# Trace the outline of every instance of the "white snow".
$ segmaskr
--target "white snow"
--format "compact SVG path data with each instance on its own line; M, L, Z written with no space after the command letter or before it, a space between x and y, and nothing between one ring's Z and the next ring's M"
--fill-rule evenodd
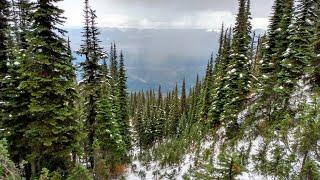
M178 180L182 180L184 175L188 173L191 167L194 167L195 163L199 160L196 152L189 152L185 154L180 165L173 166L161 167L159 161L152 161L147 164L143 164L137 157L141 150L136 146L135 146L132 153L135 157L131 167L128 167L124 177L129 180L152 179L168 179L172 178ZM253 137L252 132L254 128L250 127L244 131L244 137L238 141L235 147L236 152L242 150L240 149L248 150L248 163L246 166L246 171L236 177L236 179L243 180L267 180L276 179L276 177L268 176L267 177L256 172L255 167L254 156L258 154L261 150L262 145L267 141L261 136ZM219 167L218 156L219 156L221 147L227 142L226 135L226 126L223 122L221 126L212 136L214 137L209 136L205 137L200 146L200 157L207 150L212 150L213 164L215 167ZM284 153L283 158L286 159L293 153L292 148L297 141L294 132L299 129L292 129L286 136L285 140L275 139L270 142L268 146L266 157L267 160L273 160L273 150L277 147L281 147ZM310 86L302 80L299 80L296 90L292 96L290 101L295 107L299 103L307 102L311 101ZM243 124L250 112L252 106L248 106L236 116L238 124ZM291 174L301 171L302 159L303 158L299 157L292 164L292 169L290 172ZM278 131L273 134L277 137L281 136ZM258 124L264 121L263 119L255 121ZM284 86L280 86L279 89L283 90ZM312 152L309 157L313 158ZM204 171L200 167L199 171ZM256 93L253 96L258 96Z
M309 25L313 25L314 24L310 19L306 19L306 23Z
M131 167L128 167L124 176L126 179L131 180L139 180L144 179L148 180L155 179L160 179L160 175L162 180L163 179L171 179L173 178L177 180L183 180L183 176L187 173L189 172L190 168L194 165L196 156L195 152L191 152L186 154L183 158L182 162L178 165L174 166L161 167L159 162L155 161L152 161L146 164L144 164L140 161L137 158L141 150L137 147L139 146L134 146L132 153L133 156L135 157L133 162L132 163ZM211 147L213 143L213 141L211 138L207 137L203 141L200 146L200 154Z
M296 108L298 108L299 104L304 103L309 103L309 104L313 102L312 97L311 90L311 86L307 84L308 83L303 80L304 79L300 79L298 82L296 87L295 88L295 92L292 94L289 103L290 101L290 106L295 109Z
M287 48L286 52L283 54L284 57L288 57L289 56L291 52L291 48Z
M264 79L268 79L269 77L267 75L263 74L262 77Z
M236 69L235 68L229 71L228 70L228 74L232 74L236 72Z
M246 109L239 113L239 114L237 118L237 122L238 124L242 124L247 116L248 116L249 112L249 107L246 108Z

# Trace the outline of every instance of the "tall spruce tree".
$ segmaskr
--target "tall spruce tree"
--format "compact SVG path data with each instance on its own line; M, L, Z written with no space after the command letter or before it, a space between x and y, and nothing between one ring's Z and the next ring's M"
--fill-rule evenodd
M213 60L213 52L207 66L206 74L204 82L204 86L202 94L202 98L203 98L202 102L202 106L201 117L204 122L207 123L208 119L209 109L212 102L210 92L212 88L213 84Z
M7 70L6 62L8 58L7 51L8 47L7 46L8 37L9 15L10 12L9 7L10 5L8 1L6 0L1 0L0 3L0 77L1 79L5 77ZM0 87L1 89L1 85Z
M288 0L284 1L275 1L273 8L273 15L271 19L271 22L267 36L262 39L262 45L261 50L262 56L260 68L259 85L257 85L258 91L261 95L259 99L259 103L258 111L264 109L266 110L262 113L268 120L277 119L283 114L283 108L288 103L283 103L283 100L287 101L290 93L286 93L283 86L283 82L287 81L282 74L283 70L282 64L285 58L290 42L289 36L291 31L290 26L292 22L294 1L292 0Z
M231 29L229 30L224 31L226 32L221 32L222 35L224 33L222 44L220 44L222 51L221 49L221 54L222 55L218 56L215 72L214 83L212 90L212 102L210 111L209 115L212 119L212 125L216 125L220 124L220 119L222 112L223 114L223 109L224 105L228 102L226 91L224 88L226 87L228 78L227 73L227 69L231 59L230 57L231 45Z
M124 56L122 52L120 54L119 68L118 75L118 93L119 109L118 115L119 117L120 131L123 138L125 142L127 150L129 150L131 147L130 133L129 130L130 129L129 120L128 100L127 89L126 78L127 80L126 73L124 62Z
M109 61L110 59L110 75L112 78L112 85L115 90L117 85L118 80L117 82L118 74L118 60L117 47L115 43L111 43L110 54ZM116 93L116 90L115 91Z
M317 3L316 10L318 19L316 23L316 33L314 37L314 46L315 56L316 56L313 62L314 67L314 72L312 76L313 78L313 87L315 88L319 88L320 82L320 47L320 19L319 21L320 13L320 5L318 4Z
M77 127L77 123L74 117L74 101L75 93L73 79L73 70L65 40L61 37L65 32L56 25L62 25L63 21L61 15L63 11L54 5L55 0L41 0L36 3L35 10L32 14L33 25L27 39L28 41L27 58L23 63L21 70L24 76L19 87L31 95L29 109L31 117L26 128L25 137L27 138L28 146L31 152L28 156L28 160L31 164L33 176L39 174L42 168L45 167L52 171L64 171L69 169L71 164L71 159L70 155L79 140L79 133Z
M282 60L282 56L288 48L289 42L288 35L289 37L289 28L291 24L293 9L293 0L280 1L276 0L273 9L273 15L271 19L271 25L270 23L267 39L266 52L262 62L261 70L264 76L262 81L266 86L264 87L266 91L273 87L275 82L276 74L279 73L280 65Z
M181 114L186 114L188 110L187 104L187 100L186 85L186 81L184 77L182 84L181 93Z
M182 84L181 90L180 105L180 110L179 112L180 116L180 120L178 130L178 134L180 135L186 129L187 123L187 115L188 107L187 102L186 85L186 81L184 77Z
M111 167L110 170L112 170L117 164L121 163L121 159L123 158L123 155L126 151L126 146L125 142L122 137L121 131L121 127L114 117L112 110L112 102L110 101L111 95L111 88L108 81L107 77L103 77L101 84L101 95L98 100L97 105L97 122L95 135L96 141L100 149L100 153L106 164Z
M158 89L157 106L157 115L156 128L156 133L157 140L159 140L161 141L164 135L164 131L165 117L165 112L163 106L163 99L162 92L160 84Z
M293 21L291 34L289 38L290 44L285 54L284 55L284 59L281 64L281 69L279 77L281 81L278 86L279 91L288 97L293 91L295 86L301 78L304 80L310 79L310 75L313 69L312 66L312 62L315 56L314 49L312 45L314 41L315 27L317 19L316 5L320 3L315 0L301 0L298 4L294 23Z
M5 93L4 90L4 85L3 81L7 74L8 69L7 65L8 57L8 50L9 50L8 46L9 26L9 21L10 5L8 1L7 0L3 0L1 1L0 2L0 103L1 110L0 113L1 120L5 114L6 113L2 110L5 103L4 100ZM0 127L2 123L0 120Z
M224 89L227 93L226 97L228 100L224 107L224 119L229 122L236 123L234 121L237 114L244 106L250 93L251 85L251 79L249 57L249 47L251 40L250 33L251 35L251 28L249 20L250 17L248 12L250 12L249 8L249 1L247 5L246 0L239 0L239 10L236 21L236 25L234 29L234 32L231 49L231 54L230 56L231 60L227 68L227 83Z
M8 146L10 155L13 161L18 164L27 159L27 154L30 154L31 150L28 146L28 140L25 135L26 130L28 123L30 119L29 107L30 101L30 95L27 91L22 89L19 85L23 78L24 71L21 70L22 64L27 58L26 53L27 44L25 40L25 36L27 33L27 27L22 28L21 26L17 27L16 24L14 27L10 27L7 32L7 41L6 41L8 49L6 50L7 60L6 64L7 68L7 72L5 78L0 79L0 84L2 84L2 88L0 90L0 101L4 103L0 104L1 111L0 112L0 126L4 129L3 133L8 141ZM30 178L30 168L29 164L26 164L24 172L27 178ZM17 17L21 19L24 18L19 15L12 19L11 20L17 21ZM24 45L22 46L22 41L19 37L23 34ZM30 24L30 19L28 19L28 24ZM11 8L15 10L17 8ZM16 15L16 11L14 14Z
M99 86L96 85L99 84L102 75L101 71L101 67L99 63L101 59L105 58L105 54L103 53L102 49L99 45L100 41L98 37L100 33L96 25L96 19L97 17L94 11L90 9L88 0L85 0L85 5L84 14L85 22L82 34L83 34L83 43L78 53L81 55L85 56L85 61L81 65L83 72L83 80L80 85L82 86L82 91L85 101L84 113L86 125L87 134L87 138L86 152L89 158L90 168L93 168L94 164L94 155L93 153L94 149L93 145L95 136L95 130L97 111L97 102L99 95Z

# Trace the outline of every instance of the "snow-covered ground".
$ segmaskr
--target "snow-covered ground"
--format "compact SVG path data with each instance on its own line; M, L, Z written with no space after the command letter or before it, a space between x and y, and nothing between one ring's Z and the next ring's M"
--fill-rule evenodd
M170 166L162 168L159 162L155 161L153 161L147 164L143 164L142 162L138 160L138 156L140 152L140 151L139 147L135 146L133 149L132 153L134 156L134 160L131 165L132 166L128 167L124 176L126 180L139 180L143 179L148 180L173 179L178 180L183 180L183 175L185 175L193 165L194 165L196 156L195 153L189 153L185 155L181 164L176 166ZM211 147L213 142L210 138L201 143L201 152Z
M138 146L135 146L132 152L134 159L130 167L128 167L124 176L127 180L152 180L169 179L182 180L185 175L193 168L197 170L202 171L201 167L195 166L199 161L206 150L212 151L213 165L219 168L218 156L221 148L226 141L226 132L225 125L222 125L215 133L212 137L208 136L204 138L200 145L200 151L194 150L184 155L182 162L178 166L161 167L160 162L152 161L147 164L145 164L139 160L138 155L139 157L140 150ZM272 176L268 177L257 173L255 169L256 161L252 158L260 153L262 147L265 142L265 139L259 135L256 138L251 131L255 128L250 127L244 132L244 137L237 142L234 149L239 152L243 149L248 150L248 159L245 172L238 175L236 179L241 180L271 180L276 178ZM267 142L269 147L267 150L266 159L270 162L273 158L273 151L275 147L280 147L283 151L283 158L286 159L294 152L290 149L297 141L294 135L295 129L291 129L284 139L275 139ZM297 108L302 103L310 104L313 100L310 91L310 87L301 80L296 90L292 95L290 102L291 108ZM303 158L302 157L298 157L291 165L290 174L297 173L301 170ZM249 106L237 115L237 121L240 125L244 123L251 110L250 106ZM282 136L275 131L274 137L279 137ZM319 161L314 161L319 164ZM255 122L259 124L259 121ZM310 157L313 157L311 153Z
M164 180L168 179L183 180L184 175L189 172L190 168L195 165L195 160L197 155L194 151L185 155L183 160L181 164L177 166L173 166L169 167L161 168L159 162L153 161L147 164L144 164L138 160L139 149L136 145L132 153L135 155L135 159L132 163L131 167L128 167L124 176L128 180L157 180L164 179ZM217 159L217 155L219 154L220 148L224 140L223 135L217 138L219 140L215 143L212 138L207 137L201 144L200 149L200 155L202 155L205 150L210 149L214 152L214 159ZM252 172L254 167L254 165L249 159L248 172L243 173L236 178L242 180L267 180L271 179ZM250 153L251 155L257 153L260 146L263 138L259 137L252 141L251 151ZM240 147L248 146L248 142L239 142L236 148L242 148ZM223 134L224 128L220 128L217 132L217 134Z

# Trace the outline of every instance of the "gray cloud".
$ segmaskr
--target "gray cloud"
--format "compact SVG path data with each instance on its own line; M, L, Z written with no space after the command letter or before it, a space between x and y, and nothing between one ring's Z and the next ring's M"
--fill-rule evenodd
M216 54L218 41L219 33L213 32L208 32L203 30L187 29L147 29L143 30L135 29L126 29L125 31L114 28L103 28L100 37L102 41L101 45L108 48L109 44L114 41L117 43L119 49L123 50L125 57L125 61L128 72L128 84L130 90L137 90L155 88L160 84L163 86L163 90L168 90L173 88L177 82L181 82L183 78L186 78L188 85L194 84L195 78L197 74L203 75L206 64L210 57L212 51ZM81 29L69 29L69 34L72 44L72 49L79 49L81 42ZM81 59L77 57L79 61Z
M187 14L202 11L223 11L236 12L238 5L238 0L107 0L111 3L117 3L122 6L131 7L140 7L141 9L152 10L159 10L175 14L181 13L183 14ZM252 8L252 12L255 17L264 17L268 16L270 12L270 8L275 0L255 0L251 2ZM150 12L153 13L158 13L156 12Z
M210 31L208 29L218 30L223 22L227 25L233 25L238 4L236 0L89 0L92 7L97 10L99 25L107 28L101 28L101 39L104 47L108 46L111 42L116 41L121 49L125 51L126 63L128 70L128 82L130 90L134 90L154 88L159 84L162 84L164 89L168 90L174 87L176 82L180 82L185 76L189 85L194 83L195 77L197 73L203 75L206 64L210 55L211 51L216 52L219 33ZM273 0L252 0L252 10L253 18L252 22L255 29L258 28L266 29L273 2ZM82 14L83 2L76 5L74 0L65 0L60 4L65 10L65 14L68 19L67 26L82 26L83 20ZM81 28L71 28L69 34L71 38L73 49L79 48L81 40Z
M99 16L98 22L100 26L108 27L153 28L189 28L216 29L223 22L230 24L234 23L234 17L237 12L238 4L238 0L91 0L90 3L93 8L97 10L98 18ZM270 14L272 5L274 0L252 0L252 12L253 20L258 29L266 26L268 18ZM82 3L75 4L73 0L65 0L59 4L65 9L66 16L68 17L67 26L81 26L83 21L82 16L83 1L79 1Z

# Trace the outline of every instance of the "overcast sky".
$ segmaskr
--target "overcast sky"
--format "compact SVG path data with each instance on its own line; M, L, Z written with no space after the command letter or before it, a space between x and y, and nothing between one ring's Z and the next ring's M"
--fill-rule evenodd
M141 29L148 28L160 28L158 29L168 28L199 29L218 30L223 22L227 25L230 25L234 23L235 15L237 12L238 0L90 0L90 4L93 9L97 10L98 20L99 26L104 27L131 28L137 28ZM255 28L259 28L266 29L272 5L274 0L252 0L252 23ZM65 25L69 27L77 27L82 26L83 19L82 14L84 0L65 0L59 4L65 11L65 15L68 19Z
M106 27L101 29L101 34L100 38L103 46L107 46L112 42L117 42L118 47L124 51L126 65L128 72L128 85L130 90L136 90L156 88L160 83L165 91L173 88L177 82L181 82L186 77L187 85L193 85L197 74L204 75L206 65L212 51L215 54L218 47L219 30L223 21L226 26L233 25L238 8L238 0L89 0L91 7L97 11L99 27ZM77 27L82 27L83 23L83 16L84 0L65 0L59 4L65 11L65 16L68 18L66 24L72 44L73 49L79 48L81 43L81 30ZM268 25L273 0L252 0L252 23L254 29L266 29ZM123 28L134 28L132 29L121 29Z

